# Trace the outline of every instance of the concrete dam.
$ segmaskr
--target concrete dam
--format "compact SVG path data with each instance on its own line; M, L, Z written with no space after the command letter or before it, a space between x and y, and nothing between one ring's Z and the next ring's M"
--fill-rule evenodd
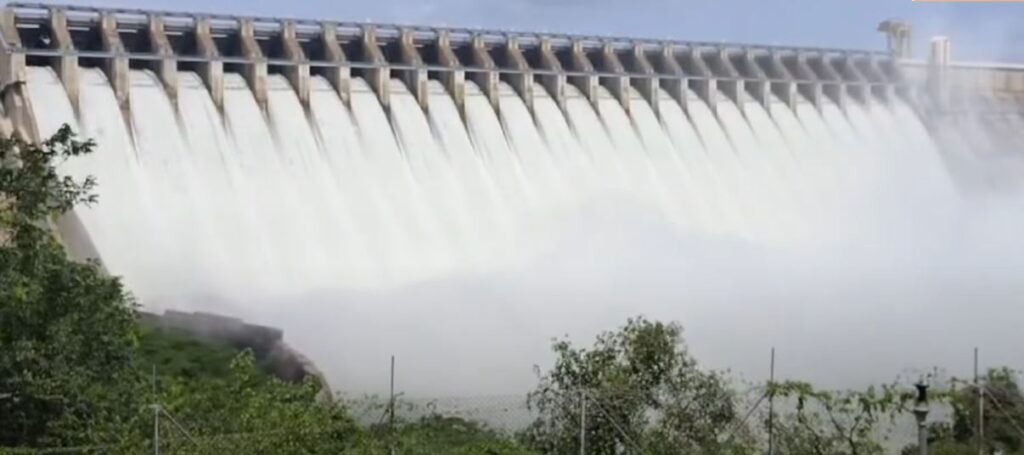
M388 353L396 353L422 381L464 392L468 376L502 378L476 390L490 393L529 384L529 365L543 360L550 336L609 328L638 313L681 320L691 330L698 352L741 367L769 341L810 360L822 355L809 340L845 336L829 328L829 315L849 315L829 305L813 306L851 289L896 289L864 294L864 311L892 321L869 326L872 337L897 343L923 289L954 296L941 264L995 261L1017 271L1022 243L1000 235L1022 215L1018 189L1024 140L1024 65L953 62L948 40L934 39L928 59L912 59L905 24L884 23L890 47L884 52L193 14L9 3L0 20L3 133L40 141L65 123L99 144L95 154L61 165L69 175L97 177L100 202L61 222L62 235L74 255L99 258L147 307L222 312L280 326L312 358L342 387L374 389ZM989 288L1010 296L1018 280L985 274ZM877 263L905 265L915 276L870 267ZM935 344L923 356L934 365L948 360ZM819 349L844 352L854 341L834 341ZM791 280L779 278L779 270L814 270ZM895 355L877 363L898 368L908 357ZM803 338L792 335L799 318L808 318ZM754 322L712 322L737 315ZM812 371L794 362L792 374Z

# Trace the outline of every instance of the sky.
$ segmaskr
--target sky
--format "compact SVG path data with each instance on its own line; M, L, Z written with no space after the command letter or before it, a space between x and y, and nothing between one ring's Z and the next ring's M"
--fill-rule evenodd
M636 0L385 0L364 1L312 0L293 1L275 0L178 0L172 3L165 0L63 0L58 3L149 9L166 9L248 15L458 26L695 40L874 49L884 48L885 39L875 30L880 21L892 18L910 21L915 27L915 56L925 57L929 38L940 34L952 39L954 60L1024 61L1024 3L924 3L907 0Z

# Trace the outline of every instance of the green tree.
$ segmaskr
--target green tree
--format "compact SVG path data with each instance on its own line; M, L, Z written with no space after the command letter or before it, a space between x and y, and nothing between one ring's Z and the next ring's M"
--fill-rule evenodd
M77 263L69 259L50 229L53 219L69 211L77 204L96 202L92 191L95 183L91 178L80 180L60 176L55 168L58 163L90 152L94 146L91 141L80 141L66 125L52 137L38 145L11 138L0 139L0 446L59 445L66 441L60 428L65 422L92 417L106 411L96 403L121 401L123 397L113 392L128 374L136 336L134 305L117 279L105 276L92 264Z
M790 381L772 384L769 391L782 403L777 407L785 410L778 415L774 425L777 452L785 454L829 455L873 455L886 453L882 443L885 437L883 426L893 426L898 415L905 412L915 395L911 390L894 383L878 387L873 386L863 391L831 391L816 389L810 383Z
M1024 398L1015 371L1008 367L989 369L980 379L981 388L984 392L984 452L990 454L1000 453L1009 455L1024 454ZM947 398L952 411L952 422L938 422L930 426L929 443L931 452L937 455L977 455L978 439L978 388L971 382L953 378ZM911 445L903 451L908 454L916 453L917 445Z
M581 417L584 422L587 454L643 453L751 453L750 444L737 411L737 399L720 373L700 370L683 343L681 325L650 321L638 316L618 330L600 334L592 348L575 348L567 340L557 340L553 346L556 357L555 366L542 377L538 386L529 396L529 404L540 416L522 436L528 446L542 453L564 454L579 453Z

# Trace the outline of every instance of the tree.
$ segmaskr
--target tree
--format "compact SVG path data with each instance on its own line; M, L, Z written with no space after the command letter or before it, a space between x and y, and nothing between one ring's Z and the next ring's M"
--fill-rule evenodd
M638 316L617 331L600 334L591 349L573 347L569 341L559 340L552 345L557 358L554 367L542 377L538 386L529 396L529 404L540 416L521 436L528 446L542 453L564 454L579 453L581 419L584 423L586 451L592 454L641 453L750 453L749 444L736 409L737 400L721 374L700 370L682 342L682 326L650 321Z
M775 421L776 445L778 453L818 455L846 454L851 455L873 455L886 453L881 443L884 438L882 425L893 425L897 416L906 411L908 405L914 398L913 392L894 383L877 387L873 386L863 391L842 391L836 392L817 389L805 382L788 381L770 385L769 393L783 401L781 408L786 409Z
M981 388L984 392L984 453L1024 454L1024 397L1017 379L1017 373L1009 368L1003 367L991 369L980 379ZM978 440L978 388L971 382L953 378L947 398L952 411L952 422L939 422L930 426L929 441L931 452L940 455L958 455L977 454ZM917 446L908 446L903 453L916 453Z
M38 145L11 138L0 139L0 420L0 446L58 445L65 441L59 429L64 421L87 418L102 412L95 403L119 401L122 397L105 395L116 388L128 372L136 336L134 304L117 279L104 276L94 264L77 263L69 259L50 229L53 218L63 215L76 205L96 202L93 179L78 180L60 176L55 168L59 162L92 152L92 141L80 141L66 125L52 137Z

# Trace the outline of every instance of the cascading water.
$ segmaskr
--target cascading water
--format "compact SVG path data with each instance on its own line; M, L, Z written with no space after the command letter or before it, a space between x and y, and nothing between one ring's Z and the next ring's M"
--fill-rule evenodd
M788 364L795 376L826 354L849 350L858 333L828 333L830 320L854 314L841 303L907 301L907 306L871 306L892 316L877 326L854 318L848 326L883 339L898 339L900 321L932 295L912 283L934 283L953 272L932 265L960 260L970 268L992 251L985 237L1002 231L990 225L1018 219L1022 205L1008 202L993 213L966 203L933 138L906 103L852 102L842 110L826 98L820 111L801 97L792 109L773 96L767 109L745 95L736 104L721 91L714 111L690 91L684 107L662 90L656 111L632 88L627 109L602 86L593 104L575 86L566 86L564 110L539 84L534 86L532 112L509 84L500 84L498 112L477 85L467 81L465 113L460 113L441 84L430 80L426 112L400 80L390 80L390 104L384 107L366 81L356 78L347 104L322 77L314 76L307 110L282 75L269 75L265 111L239 74L227 73L223 112L217 109L196 73L181 72L178 105L170 102L157 78L148 71L132 70L129 111L123 110L100 70L84 69L80 105L74 110L52 69L30 67L28 87L41 132L47 135L66 122L100 144L96 155L66 163L66 173L98 177L100 204L80 210L84 224L105 262L147 306L225 311L279 326L345 390L377 391L384 358L396 353L420 393L517 391L531 383L530 365L543 360L549 336L570 332L583 336L639 313L683 321L697 350L717 365L752 369L770 342L807 361ZM999 253L1003 265L1017 271L1021 242L1008 242ZM925 365L948 360L931 345ZM908 265L920 275L886 275L900 265ZM838 369L862 380L856 361ZM895 265L868 273L873 263L889 261ZM951 322L938 318L935 330L947 330ZM1018 290L1010 279L992 286Z

